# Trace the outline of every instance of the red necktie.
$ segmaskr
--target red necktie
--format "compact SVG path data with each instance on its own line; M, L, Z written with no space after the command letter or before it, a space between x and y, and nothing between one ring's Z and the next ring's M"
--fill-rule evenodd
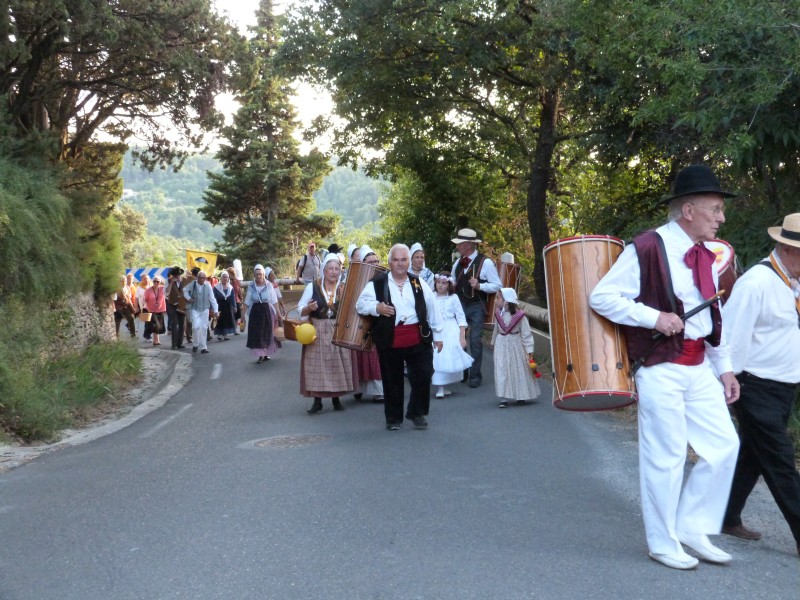
M462 269L466 269L469 265L471 261L470 261L469 257L462 257L460 261L460 265Z
M709 299L716 293L711 270L716 258L715 254L701 243L692 246L692 248L685 254L684 259L685 264L692 270L694 283L700 292L704 299Z

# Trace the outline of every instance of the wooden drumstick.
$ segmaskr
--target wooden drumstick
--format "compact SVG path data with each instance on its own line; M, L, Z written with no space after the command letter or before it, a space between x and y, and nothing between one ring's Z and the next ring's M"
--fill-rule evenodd
M631 375L634 375L658 345L666 336L662 332L657 332L652 335L653 343L643 356L636 360L631 369ZM684 323L689 319L716 302L720 297L726 293L726 290L720 290L716 294L699 305L681 316L680 317Z

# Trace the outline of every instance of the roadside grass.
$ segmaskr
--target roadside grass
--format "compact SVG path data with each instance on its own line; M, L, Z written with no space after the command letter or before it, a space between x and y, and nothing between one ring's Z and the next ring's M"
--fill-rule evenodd
M4 386L5 393L0 403L0 425L5 433L6 442L16 438L28 443L39 441L46 442L55 440L62 429L78 425L88 420L94 408L115 399L116 395L128 388L141 377L141 359L135 347L121 342L98 342L81 353L71 354L50 362L40 361L13 364L13 371L2 374L9 385Z

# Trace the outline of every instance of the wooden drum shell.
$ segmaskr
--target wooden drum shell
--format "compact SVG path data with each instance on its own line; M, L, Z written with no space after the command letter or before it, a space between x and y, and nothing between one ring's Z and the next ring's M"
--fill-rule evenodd
M608 271L624 248L622 240L609 236L586 235L561 239L546 246L544 250L544 261L548 303L554 388L554 405L562 410L579 411L609 410L629 405L637 401L624 335L617 325L594 312L589 305L589 295L599 281Z
M338 346L360 351L369 351L372 346L372 338L368 334L372 325L373 317L360 315L356 311L357 300L366 285L378 273L389 271L385 267L358 262L353 262L349 267L342 297L339 301L339 309L334 324L332 343Z
M521 266L518 264L507 263L497 260L496 266L501 283L503 288L512 288L517 292L521 277ZM489 294L486 309L487 311L484 322L484 329L490 330L494 328L495 322L495 301L497 296L500 292Z

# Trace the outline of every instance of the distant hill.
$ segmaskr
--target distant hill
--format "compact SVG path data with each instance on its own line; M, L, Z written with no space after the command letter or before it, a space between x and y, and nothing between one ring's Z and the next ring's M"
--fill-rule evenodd
M176 173L170 169L149 171L134 165L130 152L125 157L121 174L124 189L123 202L145 215L148 225L148 233L155 236L191 240L201 247L210 247L222 238L222 228L213 226L202 219L197 210L203 203L202 196L208 184L206 172L222 170L219 164L210 154L189 157L180 171ZM377 206L383 182L369 177L360 169L355 171L347 167L334 167L319 190L314 194L318 211L329 209L341 216L343 233L364 228L374 233L379 229Z

